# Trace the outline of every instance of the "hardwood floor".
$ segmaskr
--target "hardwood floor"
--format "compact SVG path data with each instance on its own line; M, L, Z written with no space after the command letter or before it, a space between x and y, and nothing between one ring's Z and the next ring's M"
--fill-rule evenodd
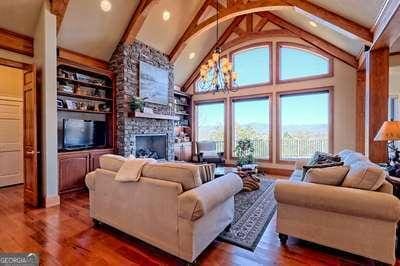
M25 206L22 201L23 191L22 185L0 189L0 252L39 252L42 265L168 265L184 265L184 262L136 239L104 225L95 227L89 216L88 192L75 193L62 196L61 206L44 209L35 209ZM275 232L275 217L263 235L259 244L254 253L226 243L215 241L205 250L198 260L200 265L325 265L373 265L373 262L367 259L291 238L289 238L288 247L282 247ZM396 265L400 265L399 260Z

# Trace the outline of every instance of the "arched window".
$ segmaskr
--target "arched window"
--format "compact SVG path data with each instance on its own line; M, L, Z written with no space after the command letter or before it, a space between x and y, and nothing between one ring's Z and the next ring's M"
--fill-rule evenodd
M322 78L332 76L333 67L332 66L332 59L326 55L321 54L320 52L313 48L297 44L285 43L278 43L277 49L278 53L277 59L278 65L277 69L278 71L278 76L277 78L278 82L296 81L300 80L309 79Z
M246 87L262 85L268 84L272 82L271 76L272 72L270 65L271 59L271 44L267 43L253 45L250 47L246 47L236 51L232 53L233 69L238 74L237 83L239 87Z

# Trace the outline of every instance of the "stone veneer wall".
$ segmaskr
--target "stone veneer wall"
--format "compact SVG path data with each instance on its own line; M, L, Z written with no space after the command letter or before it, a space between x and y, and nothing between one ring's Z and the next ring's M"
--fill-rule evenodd
M174 122L171 120L163 120L128 117L129 107L129 103L133 96L139 95L139 61L145 62L157 67L165 69L169 71L169 103L173 103L174 96L173 93L174 85L173 66L166 55L136 40L132 45L119 44L110 61L111 67L115 74L116 84L117 131L117 152L123 156L127 156L135 152L135 136L138 134L167 134L167 160L174 160L174 143L175 139L174 132ZM146 103L145 106L153 108L154 113L163 114L171 114L172 108L168 106L150 103Z

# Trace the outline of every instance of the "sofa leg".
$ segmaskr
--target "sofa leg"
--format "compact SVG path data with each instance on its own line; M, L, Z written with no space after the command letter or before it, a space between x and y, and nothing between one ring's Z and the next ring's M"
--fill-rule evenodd
M224 230L224 232L226 232L230 231L231 227L232 224L229 224Z
M284 234L279 233L279 238L282 245L286 245L288 238L288 236Z

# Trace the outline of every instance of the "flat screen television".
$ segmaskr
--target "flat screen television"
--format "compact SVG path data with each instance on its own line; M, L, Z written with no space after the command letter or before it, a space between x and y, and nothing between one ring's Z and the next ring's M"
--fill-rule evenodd
M64 135L63 142L63 148L67 150L73 150L105 146L106 144L106 122L102 121L88 120L68 119L64 119L63 128Z

